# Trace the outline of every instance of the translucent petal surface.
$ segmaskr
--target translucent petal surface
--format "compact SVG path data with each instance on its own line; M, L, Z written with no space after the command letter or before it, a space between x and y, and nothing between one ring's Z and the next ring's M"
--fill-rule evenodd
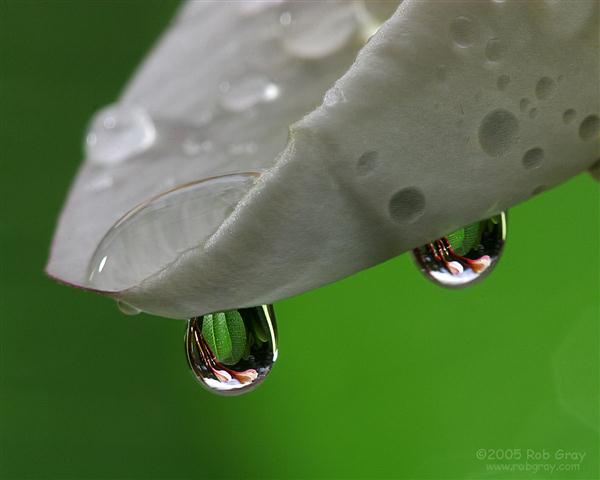
M563 2L479 1L442 2L407 0L367 43L350 69L324 96L321 106L292 126L288 145L278 157L274 142L270 157L278 159L203 247L186 251L173 267L119 294L127 301L152 312L175 317L187 317L213 311L264 304L323 285L439 237L468 223L487 218L588 168L598 159L598 88L593 79L598 79L598 3L594 1ZM170 85L162 88L156 78L169 79L183 55L180 44L171 54L146 64L124 102L145 101L149 109L166 113L180 109L182 114L200 122L198 105L187 106L185 99ZM240 115L219 119L219 138L235 139L268 125L264 138L270 138L273 116L260 111L253 121L234 127ZM320 72L289 68L285 62L272 65L294 78L290 86L331 71L350 46L327 55L327 67ZM56 269L72 276L73 254L64 254ZM207 84L227 95L234 82L215 82ZM175 36L190 26L196 15L191 15L169 35ZM217 62L213 51L206 58L207 67L230 69ZM277 22L284 29L289 17L278 11ZM261 145L261 159L247 160L251 168L267 158ZM299 64L316 68L322 63L297 59ZM185 81L196 86L201 78L191 74ZM282 56L292 58L282 39ZM66 211L72 215L79 207L69 204ZM264 16L271 9L266 7L253 15ZM216 14L200 7L205 18ZM294 90L301 98L309 87ZM225 43L240 43L231 36ZM71 229L79 225L73 215ZM67 219L61 226L68 234ZM81 211L91 211L89 202Z

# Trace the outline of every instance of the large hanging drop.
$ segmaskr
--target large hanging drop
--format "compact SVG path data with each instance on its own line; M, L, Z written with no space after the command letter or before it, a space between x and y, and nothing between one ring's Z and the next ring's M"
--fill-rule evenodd
M270 371L277 357L277 337L274 311L271 305L263 305L258 307L248 308L213 313L189 319L185 339L185 346L189 366L200 383L211 392L224 395L238 395L250 391L263 381Z
M413 250L413 256L417 264L426 277L438 285L446 287L460 287L468 285L480 280L490 273L496 264L501 254L506 238L506 213L503 212L488 219L472 223L445 236Z

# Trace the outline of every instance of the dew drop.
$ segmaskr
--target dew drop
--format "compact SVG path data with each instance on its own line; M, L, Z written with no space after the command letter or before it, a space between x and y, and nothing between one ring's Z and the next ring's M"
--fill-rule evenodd
M535 89L535 93L536 97L540 100L545 100L549 98L553 95L555 88L555 83L553 79L549 77L542 77L537 83Z
M292 17L291 12L287 11L282 13L281 14L279 18L280 24L285 27L289 26L292 21Z
M475 43L479 36L479 27L476 21L470 17L464 16L460 16L453 20L450 26L450 35L454 42L460 47L464 48L469 47Z
M407 223L412 223L422 216L424 212L426 204L425 196L420 189L413 187L409 187L400 190L391 197L388 207L390 217L396 222L404 224Z
M497 80L497 88L502 91L506 90L510 82L510 76L506 75L500 75Z
M238 203L247 193L261 174L250 172L218 176L184 185L153 198L132 209L111 227L95 251L88 269L90 286L101 290L117 291L136 286L145 279L159 271L167 269L183 252L194 250L201 251L206 242Z
M277 358L277 336L274 310L270 304L257 307L240 309L214 313L192 318L188 322L185 338L185 345L188 363L194 375L203 387L214 393L225 395L237 395L249 392L262 382L268 374Z
M563 123L568 124L572 123L575 119L577 114L575 109L567 109L563 114Z
M155 128L149 116L141 109L123 107L114 105L106 108L97 113L92 120L86 138L85 145L87 157L94 163L102 165L111 165L120 163L135 155L140 153L147 149L154 143L156 136Z
M265 77L258 75L252 75L241 79L237 82L232 84L228 83L226 89L220 88L223 94L221 99L221 103L224 108L230 111L239 112L246 110L262 102L269 102L279 98L280 90L278 86Z
M501 60L507 52L507 48L506 44L497 38L493 38L487 42L485 51L485 55L488 60L493 62L497 62Z
M283 46L289 53L299 58L314 60L326 57L338 51L348 44L357 32L358 25L353 6L351 2L340 2L334 9L329 2L317 2L311 3L310 9L302 8L302 2L298 2L296 8L293 2L290 7L297 9L290 13L293 20L283 29L281 38Z
M503 212L488 219L472 223L441 238L413 250L413 257L420 269L428 279L443 287L460 287L472 284L488 275L495 266L501 254L506 239L506 214Z
M538 109L536 108L532 108L529 112L529 116L531 119L535 119L538 115Z
M103 191L108 190L113 187L115 181L113 177L109 175L103 175L96 178L90 182L86 185L86 189L92 192L99 192Z
M367 175L377 167L379 153L375 151L370 151L364 153L358 160L356 166L357 175L362 176Z
M537 147L530 149L523 155L522 162L523 166L527 169L531 169L536 168L540 166L544 159L544 149Z
M493 157L497 157L501 156L510 150L516 140L519 129L518 119L511 113L501 108L491 112L484 117L479 128L479 141L482 148L487 154Z
M120 311L124 314L130 316L136 315L142 312L141 311L141 310L136 307L121 300L117 300L117 306Z
M529 99L525 98L522 98L519 103L519 108L521 112L526 112L527 108L529 107L530 103Z
M579 129L579 134L582 140L586 141L596 137L597 138L600 132L600 118L595 115L588 115L582 122Z

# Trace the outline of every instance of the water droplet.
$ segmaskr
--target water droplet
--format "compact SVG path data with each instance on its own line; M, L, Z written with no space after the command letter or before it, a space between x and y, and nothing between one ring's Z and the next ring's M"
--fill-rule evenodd
M104 191L109 189L113 186L115 182L113 177L109 175L101 175L90 182L86 187L89 191L96 192Z
M566 124L570 124L575 119L577 114L575 109L567 109L563 114L563 122Z
M479 132L479 141L482 148L487 154L493 157L497 157L501 156L510 150L516 140L519 129L519 123L515 116L511 113L502 109L497 109L484 117L480 125Z
M342 89L337 86L334 86L328 90L325 94L323 102L325 106L330 107L334 106L338 103L346 101L345 95Z
M378 158L379 154L375 151L370 151L364 153L358 160L356 166L357 175L361 176L366 175L372 171L376 168L378 162Z
M290 12L286 10L286 12L281 13L279 20L281 25L285 27L289 26L291 24L292 20L292 16Z
M209 140L200 141L194 137L189 137L182 142L182 148L185 154L192 156L204 153L209 153L213 148L213 143Z
M506 90L510 82L510 76L506 75L500 75L497 80L497 88L502 91Z
M141 313L141 310L136 307L121 300L117 300L117 306L118 308L123 314L131 316L134 315Z
M136 286L143 280L172 264L182 253L194 249L200 251L210 237L254 184L260 174L253 172L218 176L187 184L151 199L132 209L111 227L96 249L89 266L89 284L94 288L109 291L117 291Z
M525 112L527 109L530 103L529 99L525 98L522 98L519 103L519 107L521 112Z
M523 155L522 162L523 166L527 169L531 169L536 168L540 166L544 159L544 149L537 147L530 149Z
M397 223L413 223L424 214L426 203L425 197L420 189L413 187L409 187L400 190L391 197L388 207L390 217Z
M185 339L186 354L190 368L200 383L211 392L226 395L235 395L245 393L253 389L265 379L277 358L277 337L274 311L271 305L264 305L259 307L239 309L209 314L189 319Z
M262 102L269 102L274 100L279 97L280 91L279 87L268 79L260 75L249 75L232 84L227 83L227 89L219 88L223 94L221 102L224 108L231 111L238 112L246 110Z
M454 42L460 47L464 48L469 47L477 41L479 36L479 27L476 21L470 17L464 16L459 16L450 24L450 34Z
M334 5L328 2L312 2L309 8L304 8L303 1L290 4L292 22L282 30L282 42L285 49L294 56L305 59L317 59L326 57L340 50L349 43L356 33L358 28L358 23L354 13L352 2L339 2Z
M597 138L600 132L600 118L595 115L588 115L582 122L579 129L579 134L582 140L586 141L596 137Z
M500 61L504 56L508 49L506 44L498 38L493 38L488 41L486 45L485 54L486 57L489 61L496 62Z
M537 83L535 89L535 93L536 97L540 100L545 100L551 97L555 90L555 83L553 79L549 77L542 77Z
M532 108L529 112L529 116L531 119L535 119L538 115L538 109L536 108Z
M108 165L120 163L137 154L141 153L152 145L156 137L156 132L150 117L141 109L123 107L116 105L105 108L97 113L92 120L90 127L86 136L86 154L92 162L103 165Z
M472 223L441 238L413 250L413 257L421 270L427 278L439 285L446 287L459 287L468 285L480 280L490 273L496 264L501 254L506 239L506 216L504 212L488 219Z

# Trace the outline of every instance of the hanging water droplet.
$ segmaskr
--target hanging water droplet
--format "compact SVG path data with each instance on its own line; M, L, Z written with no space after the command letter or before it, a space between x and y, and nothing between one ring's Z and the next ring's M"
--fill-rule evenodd
M155 140L156 136L155 128L149 116L141 109L113 105L102 110L95 115L86 136L86 154L91 161L98 164L107 165L117 164L149 148Z
M141 313L141 310L136 307L121 300L117 300L117 306L118 308L123 314L131 316L134 315Z
M268 374L277 358L277 337L274 310L270 304L257 307L240 309L214 313L192 318L188 322L185 338L185 347L189 366L200 383L211 392L226 395L235 395L248 392L261 383Z
M438 284L445 287L456 287L465 286L483 278L492 270L501 254L506 239L506 214L503 212L488 219L470 224L443 237L413 250L413 256L417 264L426 277Z

